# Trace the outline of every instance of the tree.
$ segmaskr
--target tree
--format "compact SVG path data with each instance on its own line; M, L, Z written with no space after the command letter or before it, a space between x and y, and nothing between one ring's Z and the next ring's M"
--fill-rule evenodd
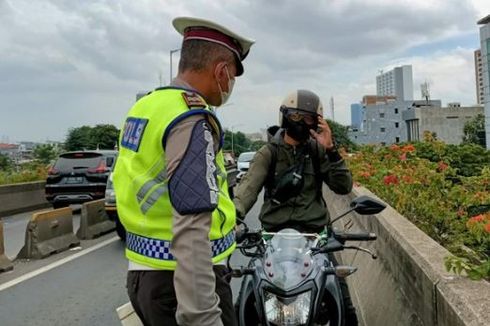
M331 131L332 131L333 137L338 147L342 147L349 151L349 150L353 150L357 148L356 144L351 141L348 136L348 127L342 125L334 121L327 119L326 120L327 122L330 127Z
M466 122L463 129L464 133L463 140L463 144L476 144L481 146L485 148L486 146L485 128L484 123L485 118L483 114L480 114Z
M8 171L12 169L13 165L11 159L7 156L3 154L0 154L0 171Z
M43 144L35 147L33 151L33 155L35 159L43 164L48 164L57 157L59 153L58 152L57 148L53 145L49 144Z
M69 129L65 144L65 148L67 151L71 151L93 149L114 149L117 143L119 135L119 130L115 126L107 124L101 124L94 127L85 126Z
M251 151L252 142L241 132L232 133L231 131L225 130L223 150L228 151L234 151L235 157L239 156L242 152Z

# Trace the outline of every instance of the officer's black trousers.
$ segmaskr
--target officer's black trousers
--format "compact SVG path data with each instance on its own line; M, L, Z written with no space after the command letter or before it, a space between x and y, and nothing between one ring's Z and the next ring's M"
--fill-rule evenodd
M177 306L177 301L173 285L173 271L129 271L127 278L127 288L129 297L135 311L145 326L177 326L175 317ZM219 307L222 311L221 319L224 325L229 325L233 326L237 325L232 299L232 294L228 279L224 279L227 272L227 267L222 265L215 265L214 270L216 277L216 292L220 299Z

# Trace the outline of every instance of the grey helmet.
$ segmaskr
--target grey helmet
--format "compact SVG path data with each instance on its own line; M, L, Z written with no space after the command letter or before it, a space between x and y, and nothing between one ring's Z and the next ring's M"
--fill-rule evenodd
M284 128L284 116L288 109L293 110L302 111L306 113L315 115L315 114L323 116L323 106L319 97L314 93L308 90L296 90L288 95L283 101L280 108L279 121L279 125Z

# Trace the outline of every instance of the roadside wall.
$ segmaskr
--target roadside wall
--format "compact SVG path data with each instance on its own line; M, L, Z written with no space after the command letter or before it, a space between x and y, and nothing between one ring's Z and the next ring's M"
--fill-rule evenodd
M367 254L353 250L345 250L337 256L343 264L358 267L358 271L347 278L351 294L358 310L358 314L364 325L425 325L453 326L472 325L487 325L490 318L490 284L485 281L476 282L446 272L443 261L450 253L389 206L383 212L374 216L361 216L354 213L336 223L336 227L375 232L378 237L377 241L352 243L375 251L378 255L378 259L374 260ZM324 192L331 216L336 216L348 210L350 200L362 195L378 198L366 189L360 187L354 189L350 195L338 196L328 190Z
M46 200L44 194L44 188L45 184L44 180L39 182L32 182L0 186L0 218L6 216L49 206L49 204Z

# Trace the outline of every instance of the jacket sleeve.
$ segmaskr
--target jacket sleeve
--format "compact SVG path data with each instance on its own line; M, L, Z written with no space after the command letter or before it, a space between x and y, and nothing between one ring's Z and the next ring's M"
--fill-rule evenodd
M326 152L321 146L317 145L320 149L319 148L320 160L320 169L322 176L323 180L334 193L344 195L349 193L352 191L353 183L352 175L345 162L337 151L330 152Z
M215 292L215 275L213 271L211 244L209 240L209 233L211 225L211 211L215 204L212 197L215 180L207 180L214 177L214 173L210 173L214 168L214 152L210 154L215 144L203 124L203 116L192 116L175 125L168 136L165 149L167 164L167 173L172 194L173 218L173 237L171 251L177 261L177 265L174 275L174 286L178 304L176 315L177 322L181 325L222 325L220 316L219 299ZM193 181L199 185L199 193L191 192L190 186ZM194 180L185 180L192 174ZM203 169L203 165L207 167L207 172Z
M256 153L251 163L248 171L240 182L235 190L235 196L234 201L236 208L239 217L244 217L256 202L257 198L265 183L269 169L272 155L269 148L266 144Z

